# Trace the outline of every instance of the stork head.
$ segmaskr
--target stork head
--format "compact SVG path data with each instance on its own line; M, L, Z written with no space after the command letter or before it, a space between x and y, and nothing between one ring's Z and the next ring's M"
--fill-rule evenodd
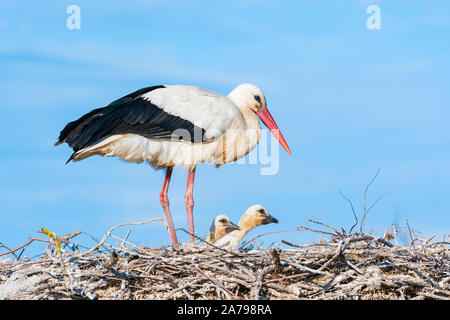
M219 215L214 219L210 228L208 236L206 241L212 243L216 242L219 239L225 235L235 230L239 230L239 227L232 222L228 216L222 214L220 215Z
M245 107L256 113L257 115L268 128L275 137L287 152L291 155L292 154L283 136L271 114L269 112L264 94L262 92L259 88L254 85L246 83L247 84L241 84L234 89L228 96L232 101L238 105L238 107Z
M264 207L258 204L255 204L248 208L241 218L239 222L239 229L249 230L248 231L256 227L261 225L265 225L271 223L279 223L279 221L268 213Z

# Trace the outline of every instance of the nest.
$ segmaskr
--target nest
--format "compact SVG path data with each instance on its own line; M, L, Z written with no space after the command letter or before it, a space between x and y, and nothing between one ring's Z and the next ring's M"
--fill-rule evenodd
M177 251L170 247L152 248L136 246L123 239L114 246L106 243L106 239L114 236L110 232L123 224L109 230L103 240L86 252L69 252L66 247L80 231L60 238L47 230L48 239L29 239L49 242L45 255L34 261L15 260L11 258L0 260L0 299L209 299L245 300L252 299L405 299L450 299L450 280L449 243L445 241L435 242L412 237L410 246L399 246L392 243L390 234L380 237L367 233L344 234L331 226L332 232L325 232L297 226L298 230L320 232L328 237L315 243L300 246L280 239L284 246L280 244L265 248L248 244L238 252L233 252L204 243L201 239L186 243ZM17 249L8 251L13 254Z

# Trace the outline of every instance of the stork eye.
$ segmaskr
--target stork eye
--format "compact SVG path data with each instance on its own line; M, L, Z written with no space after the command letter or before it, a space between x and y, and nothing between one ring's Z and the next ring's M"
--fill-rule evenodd
M258 212L262 214L265 214L265 210L263 209L259 209Z
M254 98L257 102L261 103L261 100L260 96L256 95L255 94Z
M219 222L224 223L228 222L225 220L227 219L220 219Z

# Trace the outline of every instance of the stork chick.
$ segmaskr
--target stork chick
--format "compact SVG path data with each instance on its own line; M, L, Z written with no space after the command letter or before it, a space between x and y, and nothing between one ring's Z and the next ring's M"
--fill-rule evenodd
M220 215L219 215L214 219L210 228L209 233L205 241L209 243L214 243L218 240L225 235L230 233L236 230L239 230L239 227L231 221L231 219L227 216L222 214Z
M233 250L237 250L239 244L248 232L258 226L265 225L271 223L279 223L279 221L268 213L264 207L258 204L255 204L248 208L242 216L238 224L239 230L232 231L231 233L225 235L215 242L215 245L220 246L224 245L228 243L224 248Z

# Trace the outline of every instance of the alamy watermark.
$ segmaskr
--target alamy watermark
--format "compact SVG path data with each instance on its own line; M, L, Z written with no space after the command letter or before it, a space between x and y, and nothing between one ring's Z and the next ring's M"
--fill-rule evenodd
M366 10L366 13L370 15L367 19L366 24L367 28L370 30L381 30L381 10L379 6L375 5L369 5Z
M171 141L179 143L184 143L191 144L192 148L186 149L183 155L184 163L189 164L198 163L214 159L216 163L230 165L234 164L239 165L243 164L260 165L260 175L274 175L278 173L280 165L280 144L274 135L267 129L261 127L260 134L259 143L257 143L258 130L249 128L244 132L240 130L229 129L222 134L218 133L215 140L205 142L201 130L194 129L193 134L193 140L190 132L185 129L178 129L174 131L171 136Z
M79 6L77 5L71 5L67 7L66 12L66 13L70 15L67 19L66 22L66 26L69 30L80 29L81 29L81 10Z

